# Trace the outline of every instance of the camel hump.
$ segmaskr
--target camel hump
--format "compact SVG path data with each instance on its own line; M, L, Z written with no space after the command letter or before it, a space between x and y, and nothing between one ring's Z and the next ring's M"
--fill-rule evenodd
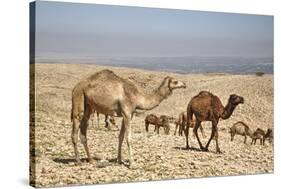
M95 73L88 78L90 80L95 80L101 78L106 78L108 80L112 79L115 80L120 78L112 71L107 69L103 69L105 70L102 70L98 72Z
M201 97L210 96L214 96L211 92L207 91L200 91L202 92L198 92L200 93L196 96Z
M249 128L249 127L246 123L242 121L237 121L239 122L234 123L234 125L242 125Z

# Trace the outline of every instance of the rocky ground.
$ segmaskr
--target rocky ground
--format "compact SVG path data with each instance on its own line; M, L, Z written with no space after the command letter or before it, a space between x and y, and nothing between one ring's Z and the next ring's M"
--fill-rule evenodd
M252 129L261 128L273 128L273 75L266 75L259 77L252 75L206 74L183 75L160 72L153 72L134 69L107 67L117 74L134 82L148 92L157 87L165 76L169 75L186 82L188 88L175 91L173 95L163 102L155 109L134 117L131 123L133 128L132 143L136 166L133 170L127 167L128 161L127 144L123 142L123 154L124 164L120 165L116 163L119 128L114 128L110 131L104 127L103 120L98 129L96 120L89 125L88 140L90 150L96 161L95 165L88 163L85 159L86 155L82 146L79 142L80 157L84 158L81 166L75 165L73 148L70 137L72 124L70 120L71 100L71 91L77 82L95 72L105 68L101 66L72 64L37 64L35 71L35 116L31 120L31 125L35 135L31 139L31 143L36 145L30 149L33 165L31 170L32 174L33 184L38 187L72 185L123 182L142 181L217 176L265 173L272 173L274 166L273 145L266 142L265 146L250 144L251 140L243 145L243 136L236 136L234 141L230 143L230 135L227 130L237 121L245 121ZM235 93L245 98L245 103L237 108L229 120L220 120L219 127L219 143L223 154L215 154L215 141L210 144L209 152L199 151L196 139L190 135L191 144L194 150L185 150L185 137L173 135L175 125L171 125L170 135L165 135L162 128L159 135L153 132L154 126L150 127L149 133L145 133L144 126L145 115L152 113L159 115L165 114L176 117L180 112L185 110L190 98L202 90L208 90L220 97L223 104L225 105L230 94ZM211 126L207 122L203 124L207 137L202 139L205 144L209 138ZM117 125L121 126L121 119L116 117Z

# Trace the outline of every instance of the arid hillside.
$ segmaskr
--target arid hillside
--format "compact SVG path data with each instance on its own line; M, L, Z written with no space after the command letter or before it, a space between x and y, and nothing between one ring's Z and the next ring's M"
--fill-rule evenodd
M274 165L273 146L267 140L264 146L259 145L259 140L256 145L251 145L251 140L248 136L247 144L243 143L244 137L237 135L232 143L230 139L229 129L236 121L242 121L248 124L251 129L261 128L265 130L274 126L273 81L273 75L264 75L260 77L255 75L205 74L179 74L163 72L158 72L135 69L76 64L35 64L35 116L31 121L35 134L31 140L35 143L35 148L31 149L31 155L36 163L35 169L32 173L36 187L123 182L202 177L265 173L272 173ZM104 115L100 116L100 128L98 128L96 118L90 124L88 132L88 143L91 153L96 160L96 164L90 164L85 160L86 154L81 143L79 142L80 157L84 158L81 166L75 166L73 146L71 140L71 134L72 124L70 119L71 107L71 93L74 86L81 80L105 68L114 71L117 75L130 80L141 87L148 93L157 88L165 76L171 76L186 83L186 89L178 89L167 99L154 109L143 114L135 116L131 122L133 130L132 141L133 150L137 168L131 170L125 165L116 164L119 128L114 128L110 131L104 127ZM245 101L243 105L239 105L228 120L219 120L219 142L222 154L215 154L215 141L211 142L209 152L200 152L197 141L191 134L189 139L192 146L196 150L185 150L185 137L173 135L175 127L172 123L170 135L165 135L162 127L158 136L154 131L154 125L149 127L149 133L145 132L144 120L146 115L153 113L157 115L166 115L177 117L180 112L185 111L188 103L191 98L203 90L209 91L219 97L225 106L230 94L236 94L244 97ZM205 139L199 134L204 145L210 137L211 127L210 122L202 122L207 136ZM126 141L123 145L123 159L128 160L128 155ZM121 126L121 118L116 118L117 126Z

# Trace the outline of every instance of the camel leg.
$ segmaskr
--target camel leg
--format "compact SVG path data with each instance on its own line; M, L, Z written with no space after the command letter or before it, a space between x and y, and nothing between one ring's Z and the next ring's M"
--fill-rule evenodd
M109 131L110 129L111 131L111 127L108 121L108 115L105 115L105 124Z
M246 145L247 135L245 135L244 141L244 145L245 143Z
M72 142L74 147L75 157L77 163L80 164L81 162L79 158L79 154L77 145L78 139L78 135L80 123L80 120L78 118L74 118L73 120L72 135L71 133Z
M203 148L205 147L203 147L198 135L198 129L201 124L201 122L197 120L196 119L196 123L194 127L193 132L195 135L199 144L201 150L205 149Z
M122 151L122 144L124 139L125 129L126 129L125 126L124 122L124 118L123 117L122 122L121 129L119 135L119 139L118 150L118 154L117 161L120 165L122 162L122 153L121 155Z
M189 123L188 121L184 131L186 138L186 149L187 149L191 148L189 146L188 136L189 134Z
M175 136L178 128L178 124L176 123L174 134Z
M157 125L155 125L154 130L155 133L157 130Z
M91 156L89 150L87 142L87 129L89 124L88 123L91 113L91 108L87 106L86 106L84 115L81 121L80 128L80 138L81 142L83 145L85 149L88 159L89 162L92 162Z
M159 133L159 128L160 126L156 124L155 127L154 133L156 131L158 135Z
M215 134L217 131L217 123L219 122L215 121L212 121L212 130L211 135L209 141L208 140L206 147L205 145L204 151L208 151L208 148L211 141L216 134ZM216 142L217 144L217 140L216 138Z
M167 129L167 135L169 135L170 127L168 124Z
M148 126L149 128L149 123L147 122L145 122L145 126L146 132L149 132Z
M182 136L185 128L185 124L187 123L183 123L180 127L180 136Z
M91 116L91 119L92 127L94 127L94 112Z
M99 129L99 121L100 121L99 117L99 113L97 111L97 117L98 127Z
M203 138L206 138L206 136L203 128L201 124L200 124L199 128Z
M132 149L131 140L131 131L132 133L131 129L130 120L129 116L124 116L123 120L124 118L125 132L125 136L128 148L129 160L130 167L132 167L132 166L134 162Z
M234 139L235 133L233 132L231 132L231 141L235 140Z
M216 152L218 153L222 153L219 147L218 138L218 129L216 125L215 135L216 145Z

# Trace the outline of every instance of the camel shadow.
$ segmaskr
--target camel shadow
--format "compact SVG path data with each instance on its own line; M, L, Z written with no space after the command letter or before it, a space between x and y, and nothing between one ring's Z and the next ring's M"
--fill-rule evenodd
M205 153L214 153L216 152L202 150L198 148L191 147L188 149L185 147L173 147L173 148L178 150L193 151Z
M52 160L57 163L67 164L72 163L76 163L76 159L74 158L56 158ZM102 160L102 157L96 156L94 156L93 159L97 161ZM82 158L80 159L82 163L87 162L88 162L88 158Z
M57 163L64 164L76 163L76 159L74 158L56 158L52 160ZM121 164L117 163L117 158L112 158L110 159L106 159L110 165L123 165L127 167L129 167L129 161L123 160ZM81 158L81 163L88 163L88 159L86 158ZM99 162L103 159L100 157L94 157L92 158L98 162Z

